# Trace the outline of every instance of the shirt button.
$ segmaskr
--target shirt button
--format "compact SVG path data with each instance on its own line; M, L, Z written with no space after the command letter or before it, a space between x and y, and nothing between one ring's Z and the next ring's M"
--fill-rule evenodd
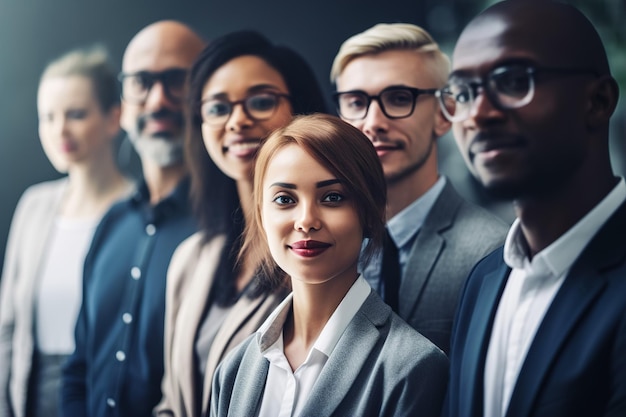
M131 323L133 318L131 314L129 313L125 313L122 315L122 319L125 324L129 324Z
M131 272L131 277L136 280L138 280L141 276L141 271L139 267L132 267Z
M117 360L120 362L123 362L125 360L126 356L124 352L122 351L117 351L115 355Z
M156 227L152 224L149 224L145 227L145 231L148 236L152 236L154 235L156 231Z
M110 408L114 408L116 405L116 403L114 399L112 398L107 398L106 402L107 404Z

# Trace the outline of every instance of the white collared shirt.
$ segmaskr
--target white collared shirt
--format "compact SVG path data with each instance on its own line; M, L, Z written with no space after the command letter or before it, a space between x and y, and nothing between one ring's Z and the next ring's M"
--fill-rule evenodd
M536 332L572 265L606 221L626 199L626 184L623 177L618 184L600 203L564 234L530 260L527 255L526 245L519 219L515 220L508 234L504 248L504 261L512 270L507 282L495 317L484 370L484 416L497 417L505 415L519 372Z
M306 402L315 382L343 333L370 293L371 287L363 278L359 276L329 319L311 349L305 361L293 372L284 354L283 337L283 327L293 301L293 294L289 295L268 318L257 332L257 341L262 354L270 362L268 374L259 414L262 417L277 417L298 416Z

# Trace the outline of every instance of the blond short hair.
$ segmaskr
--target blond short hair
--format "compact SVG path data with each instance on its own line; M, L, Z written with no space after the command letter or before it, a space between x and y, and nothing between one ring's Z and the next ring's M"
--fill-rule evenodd
M437 81L442 87L447 80L450 69L450 59L441 50L430 34L422 28L413 24L399 23L386 24L380 23L347 39L341 46L333 62L330 75L331 80L334 84L350 61L361 56L375 54L391 50L404 50L413 51L419 54L424 54L432 59L434 73L437 74Z

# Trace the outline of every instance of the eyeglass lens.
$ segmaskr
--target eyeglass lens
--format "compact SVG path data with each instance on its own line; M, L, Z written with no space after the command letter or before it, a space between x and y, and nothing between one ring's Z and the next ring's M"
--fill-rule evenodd
M161 83L166 93L170 99L181 100L185 93L185 86L187 74L187 70L183 69L172 69L167 71L157 72L141 71L136 73L128 74L124 74L122 80L122 94L126 100L140 102L146 99L150 90L157 81Z
M460 121L468 117L471 111L478 88L482 86L486 95L491 99L494 105L500 108L507 109L519 108L527 104L531 100L534 93L534 82L532 69L524 66L509 66L496 68L487 75L483 81L477 82L469 82L461 79L450 81L439 93L440 104L445 115L452 121Z
M401 118L410 116L414 109L416 94L410 90L398 88L384 90L377 96L370 96L361 91L346 92L338 93L337 96L338 110L341 116L350 120L356 120L365 118L372 100L377 100L383 113L388 117L395 118Z
M244 100L233 102L223 99L213 99L205 101L202 106L201 111L203 120L212 124L221 124L226 122L230 116L234 108L238 104L242 104L245 112L250 118L260 121L269 119L274 113L278 105L281 95L270 93L262 93L249 96Z

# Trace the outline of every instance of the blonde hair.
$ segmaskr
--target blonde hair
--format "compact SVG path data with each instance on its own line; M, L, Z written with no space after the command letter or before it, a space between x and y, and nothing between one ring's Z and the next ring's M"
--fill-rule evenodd
M333 84L351 60L364 55L371 55L391 50L408 50L432 58L433 71L439 84L443 86L447 80L450 69L450 59L441 50L430 34L420 27L412 24L402 23L396 23L388 24L380 23L347 39L341 46L333 62L330 75L330 80Z
M96 44L89 47L74 49L64 54L47 65L40 78L40 83L45 79L58 77L81 76L89 79L92 83L95 95L103 111L107 111L120 103L117 78L116 74L111 63L107 49L102 44Z

